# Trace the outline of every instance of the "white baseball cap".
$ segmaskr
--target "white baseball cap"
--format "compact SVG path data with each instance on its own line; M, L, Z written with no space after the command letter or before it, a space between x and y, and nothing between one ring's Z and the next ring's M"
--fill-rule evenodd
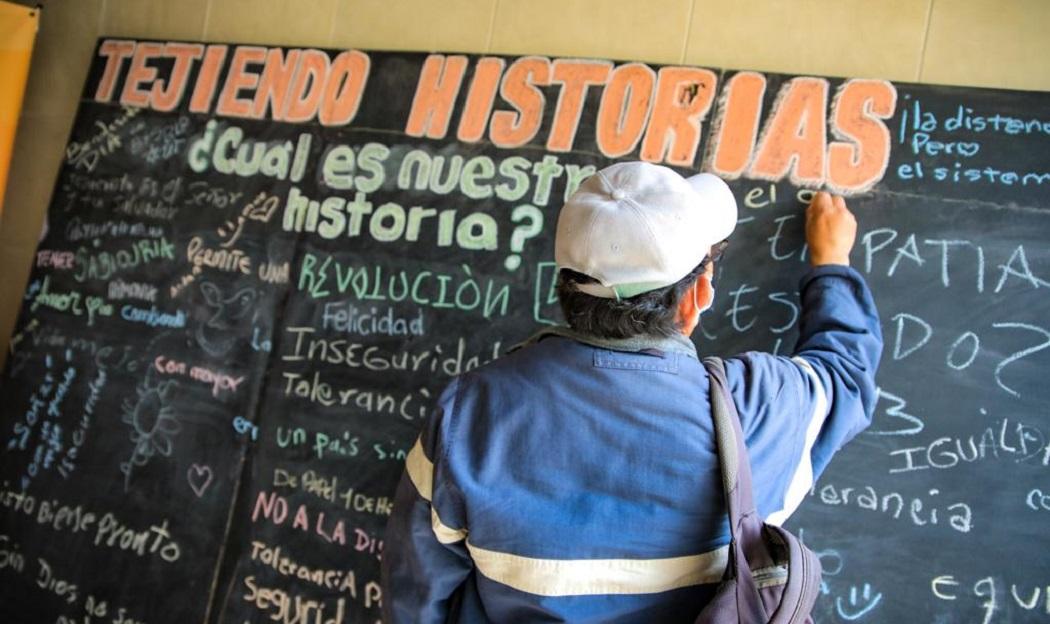
M575 288L587 294L604 298L627 298L676 283L691 271L709 254L712 245L726 239L734 229L737 221L737 205L729 186L715 175L704 173L685 178L669 168L645 162L621 162L601 170L586 180L564 205L558 219L555 244L555 259L559 269L569 269L596 279L599 284L577 284Z

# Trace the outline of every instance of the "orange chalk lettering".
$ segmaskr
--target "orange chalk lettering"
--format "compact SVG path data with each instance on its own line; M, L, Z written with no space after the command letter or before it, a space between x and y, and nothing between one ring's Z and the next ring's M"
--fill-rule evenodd
M134 53L136 42L124 40L106 40L100 45L98 55L106 58L106 64L96 90L95 101L106 102L111 100L116 82L124 59L131 57Z
M747 175L758 179L779 180L790 172L790 180L797 186L817 186L824 182L826 134L826 114L828 83L825 79L807 77L793 78L782 87L763 130L755 158Z
M701 135L701 125L713 101L717 79L716 75L710 70L688 67L664 67L659 70L655 100L640 154L640 159L651 162L665 162L669 164L686 167L693 164Z
M739 72L729 80L720 99L719 113L712 127L712 139L703 169L728 179L738 178L750 163L757 136L766 86L766 76L753 72Z
M526 144L534 138L540 127L545 103L545 95L536 85L549 85L551 77L551 64L549 59L544 57L531 56L519 58L511 64L504 76L501 84L500 96L517 111L497 111L492 114L489 132L490 139L497 147L508 148L516 147Z
M599 85L605 83L612 69L612 62L560 59L553 62L552 82L558 82L562 84L547 144L548 151L564 152L571 149L578 127L585 97L589 85Z
M892 118L896 103L896 88L887 80L870 80L856 79L847 81L838 91L832 105L831 130L838 141L832 142L828 148L828 186L839 193L855 193L868 190L883 177L889 162L891 143L890 131L882 120Z
M167 43L164 47L165 56L173 57L173 67L164 87L158 82L154 82L151 94L152 107L159 111L170 111L175 109L181 100L188 82L188 76L194 60L198 59L202 56L204 49L203 44L180 43Z
M199 71L189 107L190 112L199 113L208 113L211 107L212 100L216 89L221 68L226 56L227 50L227 45L209 45L206 52Z
M596 144L604 156L611 158L620 157L633 151L641 138L649 112L656 80L656 73L647 65L640 63L628 63L614 69L603 92L598 111L596 129Z
M301 52L299 61L283 116L286 122L308 122L316 115L323 92L326 77L329 71L330 63L328 55L320 50L308 49Z
M405 133L411 136L439 139L446 135L455 103L467 65L467 57L458 55L446 57L439 54L431 54L425 61L417 85L409 117L406 124Z
M145 83L151 86L157 77L157 68L146 64L148 61L161 55L164 47L159 43L149 42L139 42L136 47L120 99L121 104L129 106L146 107L150 106L150 91L139 88Z
M260 75L247 71L248 63L258 64L264 61L267 52L266 48L253 46L240 46L235 49L223 88L220 94L216 112L219 115L237 117L253 117L253 99L242 99L237 96L242 89L252 90L257 87Z
M299 61L301 50L295 49L287 51L287 56L282 48L270 48L267 52L265 64L261 73L256 90L250 114L252 118L260 119L265 117L268 105L272 119L282 120L287 103L287 96L291 89L292 80Z
M321 124L327 126L346 125L355 117L360 105L370 68L370 58L364 53L354 50L340 52L332 62L329 74L326 80L322 97L322 104L318 112L318 117Z
M457 133L458 140L471 143L479 141L482 137L492 110L495 96L506 62L500 57L484 57L478 61L469 87L466 101L460 117Z

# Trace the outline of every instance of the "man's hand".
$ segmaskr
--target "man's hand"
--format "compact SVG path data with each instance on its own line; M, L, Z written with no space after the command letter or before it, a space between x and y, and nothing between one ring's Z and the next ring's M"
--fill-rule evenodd
M848 209L843 198L837 195L833 196L822 190L814 196L807 210L806 217L806 237L810 252L810 261L813 266L832 264L849 266L849 253L854 244L857 226L854 216Z

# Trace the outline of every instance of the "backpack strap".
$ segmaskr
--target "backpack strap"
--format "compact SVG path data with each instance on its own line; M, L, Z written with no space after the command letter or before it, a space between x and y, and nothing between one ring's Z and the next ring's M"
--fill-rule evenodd
M751 564L760 568L772 564L762 537L762 523L753 500L752 481L749 458L738 414L729 389L723 361L716 357L706 357L703 362L709 373L711 406L726 505L728 510L731 538L728 563L725 578L729 580L731 571L736 581L737 606L743 622L765 622L768 618L752 576Z

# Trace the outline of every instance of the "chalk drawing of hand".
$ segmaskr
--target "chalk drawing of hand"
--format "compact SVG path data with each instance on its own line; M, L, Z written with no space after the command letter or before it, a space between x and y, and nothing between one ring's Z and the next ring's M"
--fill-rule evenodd
M859 619L871 611L878 605L882 598L882 594L878 593L872 596L872 587L867 583L865 583L858 597L858 591L856 586L850 587L848 604L844 605L842 596L836 597L836 609L840 617L850 621Z
M122 406L122 421L131 427L130 438L133 444L132 454L127 461L120 464L120 470L125 476L124 488L128 491L132 474L135 467L146 465L154 455L170 456L173 451L173 439L181 427L170 404L174 390L177 386L175 380L149 385L148 378L137 387L138 400L132 403L129 399L125 399Z

